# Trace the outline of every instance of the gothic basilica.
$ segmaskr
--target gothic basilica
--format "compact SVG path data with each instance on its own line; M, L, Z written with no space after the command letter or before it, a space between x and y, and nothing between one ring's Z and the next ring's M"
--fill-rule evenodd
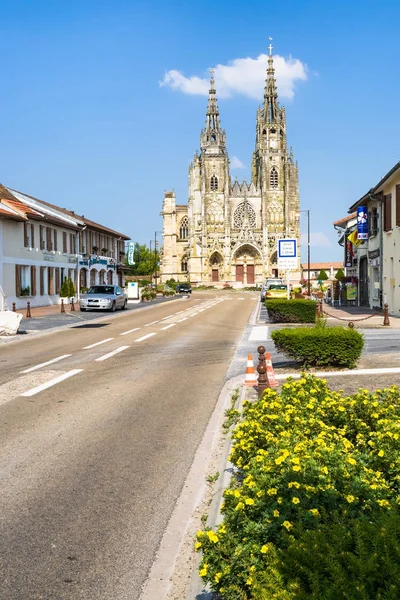
M200 155L197 151L189 168L189 196L187 205L176 204L175 192L165 192L162 210L163 224L163 249L161 263L161 280L189 281L193 284L218 285L229 284L236 287L262 283L267 276L282 275L278 272L277 255L277 243L280 238L295 238L299 242L299 218L298 167L293 158L292 149L288 150L286 138L286 118L285 109L279 105L272 54L270 48L263 106L258 108L256 116L256 141L252 161L251 183L231 181L225 131L221 127L213 73L211 77L205 127L200 133Z

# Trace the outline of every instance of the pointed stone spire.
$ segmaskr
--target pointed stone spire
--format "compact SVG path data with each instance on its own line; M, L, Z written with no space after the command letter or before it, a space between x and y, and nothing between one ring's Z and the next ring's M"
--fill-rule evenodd
M272 49L273 49L271 42L269 46L269 52L267 74L267 76L264 94L264 120L268 123L272 123L276 122L279 108L278 103L278 96L275 77L275 73L273 63ZM269 39L272 41L272 38Z
M210 69L211 76L210 79L210 85L206 117L206 124L201 133L201 148L202 150L211 145L221 148L225 148L226 141L225 132L220 126L219 112L216 95L214 73L215 73L214 69Z

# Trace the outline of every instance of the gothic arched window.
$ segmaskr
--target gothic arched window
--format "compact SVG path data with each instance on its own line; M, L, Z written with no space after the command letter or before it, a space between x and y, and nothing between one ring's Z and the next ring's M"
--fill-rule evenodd
M277 188L278 186L278 172L276 168L277 167L272 167L271 171L270 172L270 187L273 188Z
M181 272L187 272L188 268L187 258L183 258L181 262Z
M185 217L183 217L180 223L179 235L180 239L188 239L189 228L188 225L188 219L185 215Z
M214 174L211 178L210 183L210 189L213 191L217 191L218 189L218 179Z

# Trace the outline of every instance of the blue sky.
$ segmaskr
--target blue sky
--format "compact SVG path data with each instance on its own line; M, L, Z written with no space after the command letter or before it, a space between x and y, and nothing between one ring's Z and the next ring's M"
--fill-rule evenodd
M206 96L160 85L168 71L178 71L187 83L191 77L205 78L210 66L237 64L235 88L218 94L219 107L231 160L235 156L245 167L232 170L232 176L249 180L251 159L255 138L255 113L263 95L256 99L238 59L249 58L251 66L266 50L272 35L274 50L290 66L290 56L305 70L306 78L280 83L286 97L279 98L286 108L288 141L299 164L301 208L311 210L312 261L342 260L342 254L332 222L346 215L349 206L371 188L399 159L400 122L399 103L400 83L398 73L400 5L394 1L361 0L327 2L298 0L276 3L254 0L243 2L124 1L120 0L0 1L0 70L3 83L0 104L1 139L0 152L0 183L73 210L146 244L162 226L160 212L164 190L175 189L178 203L186 204L188 164L199 145L199 133L205 122ZM306 231L306 221L302 218L302 231Z

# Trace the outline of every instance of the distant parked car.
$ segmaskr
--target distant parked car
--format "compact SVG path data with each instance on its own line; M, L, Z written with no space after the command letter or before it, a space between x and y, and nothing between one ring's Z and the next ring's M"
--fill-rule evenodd
M182 284L177 284L176 289L176 293L186 293L191 294L192 291L191 286L190 284L186 283L180 283Z
M80 311L93 310L108 310L114 312L117 308L126 309L128 299L127 295L119 286L115 285L99 284L90 287L87 292L81 295L80 300Z
M260 300L261 302L265 301L266 296L266 292L271 285L283 284L283 280L279 278L267 278L263 284L263 285L261 289Z
M266 299L281 298L287 298L287 285L283 284L271 284L267 290L266 293Z

